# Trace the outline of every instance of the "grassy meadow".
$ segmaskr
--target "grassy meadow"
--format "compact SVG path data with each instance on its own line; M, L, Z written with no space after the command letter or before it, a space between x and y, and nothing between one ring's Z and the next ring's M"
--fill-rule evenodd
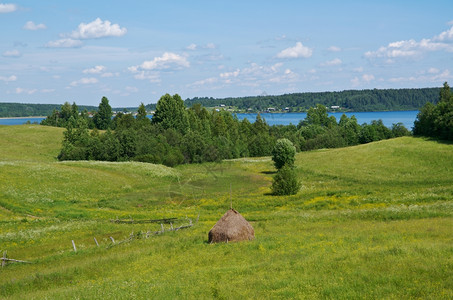
M409 299L418 298L453 299L453 145L419 138L406 137L346 148L297 153L296 165L303 187L295 196L272 196L270 187L275 169L269 157L232 160L215 163L184 165L175 168L135 162L58 162L56 158L61 146L63 129L34 125L0 126L0 256L6 249L9 258L30 261L32 264L10 263L0 269L0 299L137 299L214 298L228 299L319 298L352 299L364 298ZM256 239L250 242L219 244L207 244L208 231L232 204L255 228ZM161 230L161 224L120 224L109 221L115 219L145 219L178 218L172 226L185 225L190 218L195 224L191 228L145 237L145 232ZM135 237L129 242L118 243L129 238L131 234ZM77 247L77 253L72 249L72 239ZM118 242L114 245L110 236Z

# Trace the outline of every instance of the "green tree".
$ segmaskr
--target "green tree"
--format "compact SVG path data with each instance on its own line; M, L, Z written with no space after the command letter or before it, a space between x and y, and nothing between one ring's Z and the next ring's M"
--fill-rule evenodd
M293 195L297 194L301 187L301 183L298 178L295 169L288 166L284 166L278 170L277 174L274 176L273 181L271 188L274 195Z
M152 118L152 124L159 124L165 129L172 128L182 133L186 133L189 128L188 114L187 113L184 104L184 102L178 94L171 96L168 94L166 94L160 98L157 104L155 113Z
M109 105L109 101L106 97L102 97L101 102L99 105L97 113L94 116L93 120L95 125L97 129L104 130L109 129L112 121L112 115L113 115L111 106Z
M283 166L287 166L292 167L294 166L295 159L296 149L291 141L285 138L277 140L277 141L272 151L272 159L274 162L274 164L277 169L281 169Z
M143 120L145 119L147 115L145 106L142 101L138 109L138 110L136 118L138 121Z

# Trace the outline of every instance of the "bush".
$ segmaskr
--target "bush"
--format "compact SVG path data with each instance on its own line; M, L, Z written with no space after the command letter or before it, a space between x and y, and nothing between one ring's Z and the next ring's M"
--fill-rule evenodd
M274 162L275 166L277 169L281 169L284 165L291 167L294 165L296 150L296 149L291 141L285 138L277 140L277 141L272 151L272 159Z
M274 195L293 195L297 194L301 187L301 184L297 177L297 175L294 168L285 165L280 169L274 177L273 182L271 188Z

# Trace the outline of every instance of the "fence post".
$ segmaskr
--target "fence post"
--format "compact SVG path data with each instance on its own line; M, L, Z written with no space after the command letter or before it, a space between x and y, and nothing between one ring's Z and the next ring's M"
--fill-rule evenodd
M7 251L6 249L3 254L2 262L1 266L2 264L2 269L4 267L6 263Z

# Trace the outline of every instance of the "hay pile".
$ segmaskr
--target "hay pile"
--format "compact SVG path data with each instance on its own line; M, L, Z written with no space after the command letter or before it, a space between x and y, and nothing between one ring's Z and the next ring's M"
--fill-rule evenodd
M213 227L209 232L208 236L208 240L210 243L225 242L252 240L254 239L254 229L245 219L240 213L233 209L229 209L222 217Z

